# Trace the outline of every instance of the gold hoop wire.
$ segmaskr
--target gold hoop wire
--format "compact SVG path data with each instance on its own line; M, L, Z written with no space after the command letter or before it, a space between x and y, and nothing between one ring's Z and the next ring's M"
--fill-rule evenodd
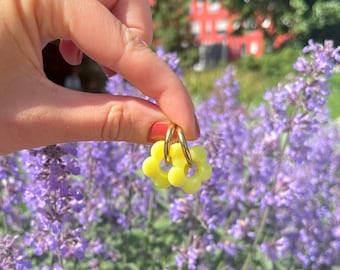
M183 153L186 159L187 163L190 168L194 165L187 141L183 132L181 128L177 125L173 123L171 123L168 128L166 135L164 147L164 158L165 162L169 164L171 161L170 152L171 140L175 131L177 132L178 140L180 143L182 150Z
M182 150L188 164L188 167L193 167L193 162L192 158L188 145L187 141L182 130L178 125L176 128L176 129L179 141L181 145Z
M172 123L168 127L165 139L164 148L164 158L165 162L169 164L171 162L170 151L171 140L173 136L174 132L176 129L176 125Z

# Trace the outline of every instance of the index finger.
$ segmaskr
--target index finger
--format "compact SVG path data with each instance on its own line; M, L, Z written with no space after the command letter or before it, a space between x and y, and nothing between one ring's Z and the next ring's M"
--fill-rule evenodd
M89 56L99 63L119 73L131 83L145 94L155 99L157 103L168 119L182 127L188 139L193 139L199 136L194 114L194 107L188 93L180 80L164 61L157 57L138 36L138 35L129 29L129 25L124 25L115 17L111 13L106 7L97 1L83 0L81 6L79 6L79 1L72 0L64 1L62 12L66 22L58 26L61 37L72 40L77 46ZM139 21L133 21L132 29L143 29L144 25L142 16ZM135 4L137 1L132 1L124 0ZM133 9L129 7L128 11ZM138 3L146 3L142 1Z

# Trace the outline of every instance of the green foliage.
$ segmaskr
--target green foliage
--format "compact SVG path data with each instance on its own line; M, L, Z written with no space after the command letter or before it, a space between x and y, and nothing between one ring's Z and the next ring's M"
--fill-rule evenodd
M334 119L338 117L340 117L340 73L334 73L332 77L329 82L330 83L331 93L331 94L328 100L329 104L330 113L332 118Z
M155 45L161 44L166 52L176 52L181 60L181 65L185 67L191 66L197 59L198 53L194 43L194 37L190 32L190 23L189 14L190 0L176 0L172 1L156 1L156 3L152 10L154 23L155 23L154 40Z
M214 81L222 75L223 69L223 68L218 67L220 68L216 68L210 69L200 72L193 71L192 69L184 69L184 82L188 89L188 90L192 96L193 99L196 104L200 102L209 96L209 94L213 88Z
M283 81L286 76L292 71L292 66L298 55L298 49L288 47L278 52L268 53L259 58L255 58L252 56L246 56L235 63L237 70L237 78L240 82L241 91L240 92L240 97L241 101L250 105L259 103L265 90L269 87L275 86L278 82Z
M235 63L237 68L243 71L249 70L250 71L260 71L263 75L268 76L275 75L273 76L281 75L281 76L286 74L292 70L292 65L296 59L298 55L297 50L293 48L286 48L278 52L268 53L264 54L261 58L257 58L253 56L245 56Z
M300 0L291 0L289 4L293 7L292 11L285 14L284 19L289 20L292 24L292 28L294 32L306 38L310 38L314 30L319 30L323 31L323 29L329 26L334 25L338 23L340 19L340 8L338 0L316 0L312 1Z
M263 92L269 87L272 87L281 81L284 81L286 76L293 71L292 66L298 55L299 49L288 47L278 52L268 53L261 58L257 58L250 56L246 56L234 63L237 71L237 78L240 83L240 101L250 106L259 104L262 99ZM196 72L190 69L184 69L184 80L186 85L196 104L208 97L213 88L213 85L216 78L220 77L223 71L223 67L219 67L201 72ZM329 82L330 83L331 93L328 100L331 117L334 119L340 116L340 73L334 73Z
M241 14L240 20L244 22L249 21L256 22L256 18L260 13L264 19L268 16L273 20L275 27L275 33L271 35L274 37L280 33L293 32L297 34L297 38L301 39L304 44L307 39L312 37L316 30L323 32L327 27L339 24L340 16L340 6L338 0L301 0L279 1L270 0L260 1L223 0L224 5L228 8ZM261 27L261 23L258 23L257 27ZM246 24L242 24L245 26L253 24Z
M241 101L248 104L257 104L262 99L262 95L266 88L276 85L278 82L283 80L288 73L292 71L292 66L298 55L298 49L288 47L278 52L268 53L261 58L257 58L253 56L246 56L232 64L235 65L237 72L237 79L239 80L241 89L240 96ZM224 66L211 69L201 72L196 72L190 69L184 69L184 81L195 102L198 103L208 96L212 89L215 79L221 76Z
M224 6L231 10L240 14L240 20L243 22L247 21L249 22L251 21L255 23L257 18L255 18L260 14L265 18L270 15L274 20L276 25L276 29L277 33L283 32L287 32L290 26L289 23L283 21L282 19L285 15L293 12L294 8L291 6L289 1L274 1L270 0L262 1L249 1L227 0L222 0ZM256 25L247 23L240 26L247 30L248 26L254 26Z

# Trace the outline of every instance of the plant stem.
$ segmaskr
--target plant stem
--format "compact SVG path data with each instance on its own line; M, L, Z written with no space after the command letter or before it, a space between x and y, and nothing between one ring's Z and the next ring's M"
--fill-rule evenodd
M60 256L60 252L59 251L57 257L58 255L58 262L61 267L64 268L63 263L63 259L61 255Z
M146 255L148 258L149 254L152 254L152 250L153 238L153 229L154 209L153 211L154 206L155 194L154 190L152 190L150 195L149 202L147 217L146 230L146 239L145 243L146 247L144 249L146 252L145 256ZM154 262L152 259L152 265ZM151 266L155 267L154 266L154 265Z
M151 230L152 232L152 227L154 215L153 206L154 204L155 194L154 190L152 190L150 195L149 202L148 212L147 221L147 232L148 234Z
M241 269L244 270L248 270L252 260L253 253L255 249L262 237L270 211L271 208L268 206L266 206L258 230L256 231L256 235L254 240L248 253L245 261ZM283 161L283 157L288 144L289 132L288 132L285 137L282 146L279 156L279 162L272 181L271 182L271 186L272 184L271 191L274 187L278 177L278 175L281 169Z
M270 211L270 207L266 207L259 227L256 234L255 238L253 242L250 250L247 255L246 259L242 267L242 270L246 270L249 268L252 258L253 252L262 236L266 223Z
M7 235L8 233L8 225L6 220L6 216L4 214L3 217L3 223L4 235Z

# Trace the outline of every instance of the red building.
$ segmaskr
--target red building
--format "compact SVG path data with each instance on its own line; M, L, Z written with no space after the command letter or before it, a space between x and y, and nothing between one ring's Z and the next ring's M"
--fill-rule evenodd
M196 36L199 43L203 45L219 44L220 43L225 44L228 53L226 54L227 60L233 60L238 58L243 55L249 55L262 56L264 49L264 35L262 30L257 30L241 35L237 35L233 34L239 26L237 21L238 15L224 8L220 1L212 2L208 0L203 1L197 0L192 0L190 8L190 17L192 28L192 33Z
M189 17L191 22L191 30L200 46L200 62L197 66L198 70L215 64L219 61L231 61L239 58L244 55L253 55L259 58L264 52L264 33L274 34L275 30L271 18L267 17L257 16L254 29L257 29L241 35L236 33L240 26L238 19L239 15L230 11L223 6L220 1L202 0L191 0ZM274 41L273 48L279 48L285 42L294 36L290 34L285 35L279 35ZM150 4L154 5L157 0L149 0Z

